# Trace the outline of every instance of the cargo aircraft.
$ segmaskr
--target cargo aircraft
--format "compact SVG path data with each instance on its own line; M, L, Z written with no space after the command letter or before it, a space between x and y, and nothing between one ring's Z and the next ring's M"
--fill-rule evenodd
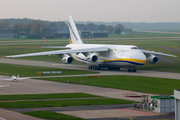
M76 26L73 20L72 16L68 16L69 20L68 24L69 28L70 36L70 44L69 44L64 47L53 46L41 47L44 48L63 48L66 50L60 50L43 52L24 54L18 55L4 56L13 58L18 57L36 56L47 55L58 55L62 58L62 62L66 64L71 64L73 61L73 59L77 60L77 61L85 63L89 65L89 69L99 70L99 69L103 68L107 68L111 70L117 70L121 68L128 68L128 72L136 72L136 67L143 66L146 62L147 61L152 64L154 64L158 63L159 59L158 59L157 55L176 57L176 56L168 54L163 54L165 53L151 51L140 49L136 46L132 45L117 45L97 44L84 44L78 33Z

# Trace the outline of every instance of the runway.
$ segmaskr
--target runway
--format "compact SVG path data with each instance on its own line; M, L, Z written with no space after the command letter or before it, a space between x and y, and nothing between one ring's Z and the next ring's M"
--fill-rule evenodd
M21 65L36 66L45 67L58 68L67 69L88 71L95 71L99 72L98 75L123 75L140 76L152 77L163 78L175 79L179 80L180 78L180 73L161 72L155 71L138 70L137 71L136 73L131 72L127 72L127 69L122 69L119 71L103 70L89 70L88 67L89 66L83 65L65 64L50 62L38 61L26 60L12 59L0 58L0 63L16 64ZM64 76L61 77L83 76L88 76L86 75L68 75Z
M77 92L85 93L102 96L104 97L122 99L136 101L140 101L140 98L129 97L125 97L127 93L132 93L132 91L128 90L115 89L111 88L98 87L85 85L81 85L68 83L54 82L50 81L40 80L29 79L17 82L13 82L2 80L5 78L10 78L7 76L2 76L0 79L1 85L11 85L7 87L0 88L0 95L4 95L21 94L34 94L59 93L79 93ZM143 92L135 92L134 90L134 94L139 95L146 95L153 96L156 94L141 93Z

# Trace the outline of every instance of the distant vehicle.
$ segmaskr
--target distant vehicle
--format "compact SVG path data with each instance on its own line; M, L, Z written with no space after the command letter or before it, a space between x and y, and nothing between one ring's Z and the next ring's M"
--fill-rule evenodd
M47 41L49 41L44 37L41 38L43 39Z
M13 82L14 81L18 82L19 80L30 79L32 77L22 77L20 78L18 74L17 77L14 75L10 77L12 78L10 79L3 79L6 80L11 80Z
M64 48L67 50L59 50L43 52L24 54L18 55L4 56L5 58L8 57L13 57L11 58L20 57L36 56L49 55L59 55L61 58L63 63L67 64L71 64L73 61L73 59L77 60L77 61L85 63L89 65L89 69L98 70L102 68L107 68L110 70L120 70L120 68L128 68L128 72L136 72L136 67L143 66L147 61L152 64L154 64L158 63L159 59L157 56L159 55L166 56L176 57L178 56L157 52L140 49L136 46L132 45L118 45L98 44L84 44L81 38L80 37L73 19L72 16L69 16L69 21L68 23L70 35L70 44L69 44L64 47L50 46L44 47L43 45L43 48ZM70 54L71 56L67 55Z

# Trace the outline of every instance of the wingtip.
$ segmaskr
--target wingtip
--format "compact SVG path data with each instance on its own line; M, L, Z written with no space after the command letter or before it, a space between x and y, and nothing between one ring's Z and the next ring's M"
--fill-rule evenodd
M38 46L38 48L41 48L41 46Z
M6 58L6 56L3 56L3 58Z

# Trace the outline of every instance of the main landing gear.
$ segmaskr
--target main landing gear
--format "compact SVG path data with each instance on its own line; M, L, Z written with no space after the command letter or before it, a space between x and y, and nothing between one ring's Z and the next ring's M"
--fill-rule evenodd
M136 72L136 69L134 68L131 69L130 67L128 70L128 72Z
M120 70L120 68L114 67L108 67L108 70Z
M102 69L98 66L91 66L93 65L89 66L89 69L95 70L99 70Z

